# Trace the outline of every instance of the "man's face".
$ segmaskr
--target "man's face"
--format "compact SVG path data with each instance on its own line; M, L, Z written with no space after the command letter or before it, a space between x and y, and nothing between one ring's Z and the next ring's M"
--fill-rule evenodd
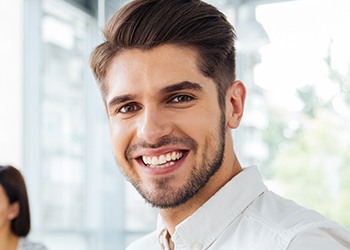
M195 195L222 164L225 145L225 115L219 108L216 85L213 80L204 76L198 68L196 58L197 54L192 50L178 47L173 45L163 45L150 50L129 49L122 52L116 56L109 67L106 79L108 91L105 98L109 121L110 131L115 159L125 176L136 188L145 199L156 207L165 208L174 207L184 203Z

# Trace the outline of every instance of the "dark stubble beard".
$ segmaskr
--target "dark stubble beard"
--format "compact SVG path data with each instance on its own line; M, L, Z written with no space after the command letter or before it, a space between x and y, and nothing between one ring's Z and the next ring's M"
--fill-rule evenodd
M182 186L175 189L169 184L174 177L172 176L161 178L154 178L153 183L154 187L151 191L149 188L145 187L141 180L137 177L124 174L145 200L153 206L159 208L165 209L170 208L174 208L186 202L195 196L206 184L209 180L218 170L221 166L223 161L225 146L225 137L226 133L225 126L225 118L223 112L221 115L219 127L218 136L212 134L210 137L206 138L201 162L196 162L194 165L186 183ZM190 147L194 154L197 154L198 145L192 138L188 137L179 138L177 137L166 137L156 145L150 145L146 143L135 145L128 149L126 155L135 148L140 147L144 147L155 148L166 145L175 145L179 143Z

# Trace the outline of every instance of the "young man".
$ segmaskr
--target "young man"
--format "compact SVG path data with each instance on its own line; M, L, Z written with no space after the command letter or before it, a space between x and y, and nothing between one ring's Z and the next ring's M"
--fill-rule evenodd
M340 226L327 220L316 212L308 210L282 198L267 190L257 169L252 167L242 169L235 154L230 130L238 127L242 117L246 92L243 82L235 79L235 52L234 47L235 33L225 16L215 8L199 0L137 0L128 4L112 17L105 29L105 41L92 52L90 64L100 88L108 116L115 160L125 176L148 202L160 210L157 230L131 245L128 249L216 249L263 250L281 249L350 249L350 232Z

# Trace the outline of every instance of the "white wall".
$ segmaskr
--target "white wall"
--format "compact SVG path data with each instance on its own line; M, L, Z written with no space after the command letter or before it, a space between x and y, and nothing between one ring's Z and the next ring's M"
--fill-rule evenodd
M0 83L0 164L13 164L21 169L22 163L22 93L23 59L22 46L23 24L22 26L23 1L19 0L13 0L9 1L0 1Z

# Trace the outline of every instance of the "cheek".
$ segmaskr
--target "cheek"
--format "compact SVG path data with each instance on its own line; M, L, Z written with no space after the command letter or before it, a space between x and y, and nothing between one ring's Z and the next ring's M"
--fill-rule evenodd
M179 118L175 121L178 126L182 132L186 134L196 141L197 143L201 144L205 141L206 137L216 135L219 127L220 117L220 113L218 112L216 113L212 111L208 112L207 110L197 110L196 112L182 116L181 122Z
M125 151L129 144L130 132L130 127L121 124L117 124L111 120L110 119L109 128L110 136L113 149L114 155L119 158L123 155L124 155Z
M4 222L5 221L6 221L8 214L6 208L2 207L0 207L0 223Z

